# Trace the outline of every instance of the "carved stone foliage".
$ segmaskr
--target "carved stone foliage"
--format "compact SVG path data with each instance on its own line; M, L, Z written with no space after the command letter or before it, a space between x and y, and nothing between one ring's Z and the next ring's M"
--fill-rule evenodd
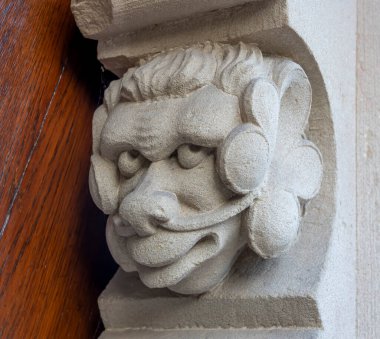
M107 241L113 256L124 271L137 271L143 283L152 288L166 287L175 292L186 294L199 294L211 289L226 277L239 254L247 246L263 258L274 258L288 250L297 239L300 221L307 201L317 195L322 179L322 157L316 146L306 138L304 131L308 121L311 102L311 88L307 77L300 66L288 59L275 56L264 56L254 44L241 43L234 45L207 42L186 48L178 48L157 54L141 61L137 67L132 68L120 79L111 83L105 94L104 103L96 110L93 121L93 150L90 173L90 190L95 203L105 213L110 215L107 224Z

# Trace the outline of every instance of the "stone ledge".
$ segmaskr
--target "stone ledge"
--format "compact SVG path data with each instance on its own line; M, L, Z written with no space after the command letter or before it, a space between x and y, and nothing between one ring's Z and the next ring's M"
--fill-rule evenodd
M319 335L320 331L316 330L250 330L243 329L237 330L223 330L219 329L211 330L207 329L191 330L140 330L126 329L124 330L115 330L113 331L107 330L103 332L99 339L142 339L140 338L149 339L180 339L178 338L195 339L203 338L212 339L233 339L237 338L242 339L281 339L285 338L294 339L317 339Z
M249 300L267 302L274 298L282 299L286 296L292 300L298 296L310 314L293 317L282 316L280 326L296 326L313 323L316 328L323 325L324 331L306 328L302 330L285 328L273 330L252 329L248 332L241 330L164 330L125 330L126 325L107 330L102 338L111 338L153 337L177 338L186 332L186 338L209 337L208 333L216 333L216 337L284 338L284 336L293 338L352 338L355 332L355 173L354 169L355 149L355 74L353 66L355 62L355 1L306 3L299 0L271 0L261 2L256 9L253 3L233 10L222 10L213 18L210 14L142 29L132 33L118 34L99 39L98 56L107 68L120 75L141 57L177 46L185 46L198 41L210 41L233 42L240 41L257 43L261 50L269 54L286 56L300 64L305 70L313 87L313 101L307 136L319 146L325 161L325 180L318 200L308 207L308 221L301 233L302 238L292 254L260 265L243 266L218 288L207 295L192 300L164 290L154 290L148 294L134 275L129 284L123 279L115 278L100 298L99 302L105 325L131 317L128 321L136 328L142 325L135 320L139 317L146 323L152 322L146 304L151 306L162 323L155 327L164 328L169 326L166 322L169 317L179 316L188 317L187 311L191 304L207 304L211 300ZM232 307L226 311L235 318L227 320L228 327L231 321L238 325L237 310ZM106 309L114 304L117 318L113 318ZM223 318L226 314L218 308L213 316L212 322L220 313ZM285 302L286 307L291 304L289 313L298 306ZM123 288L113 288L118 279ZM194 321L190 327L202 325ZM275 322L281 309L271 321ZM297 309L298 313L305 313L303 309ZM340 17L335 13L346 13ZM138 306L133 300L140 301Z
M296 328L317 329L322 327L320 312L315 291L316 286L312 284L305 289L296 288L299 272L289 272L292 278L286 277L283 281L279 280L279 284L270 285L270 280L267 284L259 278L264 278L268 269L268 262L260 260L247 251L239 260L239 269L234 271L229 278L212 291L200 296L185 296L174 293L166 289L150 289L143 285L135 273L127 273L119 270L99 298L99 305L102 317L106 328L115 329L131 328L136 329L150 328L155 329L200 328ZM289 270L287 261L275 260L284 269ZM252 273L258 276L258 279L252 279ZM257 260L256 265L252 265L252 260ZM277 263L272 262L273 269ZM252 266L256 267L253 273Z
M102 39L120 33L128 32L164 22L180 19L191 15L195 15L206 12L239 5L250 2L262 1L260 0L167 0L71 0L71 8L77 24L84 36L94 39Z

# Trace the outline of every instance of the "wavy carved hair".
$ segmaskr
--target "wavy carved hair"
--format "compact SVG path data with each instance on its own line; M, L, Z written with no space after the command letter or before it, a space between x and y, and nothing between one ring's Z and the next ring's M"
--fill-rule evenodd
M187 48L177 48L156 55L140 62L140 66L132 68L123 76L121 96L129 101L137 102L167 96L183 96L207 84L213 84L227 93L240 96L253 77L267 76L263 62L262 53L256 45L240 43L236 45L229 45L207 42Z
M304 71L299 65L288 59L276 56L263 56L259 48L254 44L240 42L234 45L210 42L206 42L183 48L176 48L153 55L140 61L138 66L129 69L121 79L112 82L105 92L104 101L107 111L111 112L113 108L119 101L138 102L169 97L182 97L203 86L211 84L231 95L236 95L239 99L244 120L244 111L248 108L243 105L245 91L249 84L262 77L274 82L278 90L282 106L288 106L289 101L293 101L293 108L302 102L306 103L306 107L298 107L301 111L310 109L311 96L310 85ZM296 89L289 95L284 95L292 87ZM297 96L306 100L296 100Z

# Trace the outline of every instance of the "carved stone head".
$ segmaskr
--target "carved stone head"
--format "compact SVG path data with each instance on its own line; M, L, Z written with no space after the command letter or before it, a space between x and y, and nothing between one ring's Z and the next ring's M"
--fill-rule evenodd
M93 153L90 172L90 190L95 203L105 213L110 215L107 224L107 241L113 257L125 271L137 271L143 283L152 288L165 287L177 292L187 294L203 293L216 285L227 275L240 252L248 246L263 258L275 257L288 250L297 238L301 216L305 202L313 197L319 189L322 176L322 160L318 150L305 136L304 131L308 121L311 102L311 89L307 77L300 66L285 58L264 56L255 45L244 44L230 45L206 43L183 49L174 49L142 61L138 67L132 68L119 80L113 82L105 93L104 104L96 110L93 122Z

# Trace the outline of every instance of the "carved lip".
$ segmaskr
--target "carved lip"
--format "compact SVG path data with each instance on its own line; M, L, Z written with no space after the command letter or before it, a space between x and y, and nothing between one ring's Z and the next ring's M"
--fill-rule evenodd
M186 256L192 256L194 252L199 252L198 257L206 256L204 261L217 254L220 249L223 245L220 240L220 231L217 230L228 220L232 218L251 205L260 193L260 188L255 191L243 196L235 198L224 205L212 211L198 214L194 216L179 217L175 220L171 220L167 223L163 223L156 233L150 236L144 237L139 237L134 230L133 226L124 222L117 214L112 217L113 223L117 236L125 238L126 247L125 251L128 256L138 265L149 268L162 268L172 265L181 260ZM209 243L205 249L202 244Z
M172 263L157 267L151 267L144 265L137 264L138 272L141 279L147 287L156 288L160 288L174 285L181 281L194 271L200 265L218 254L222 248L215 245L215 241L209 237L205 237L205 238L196 243L190 250Z
M180 260L185 256L195 251L199 252L197 256L207 258L217 252L221 244L218 234L213 230L197 231L182 233L177 233L161 230L153 236L142 238L135 236L131 237L127 241L128 252L132 258L137 264L153 268L168 266Z
M125 237L118 234L113 219L108 226L107 239L111 252L116 260L125 270L130 271L137 270L142 281L149 287L165 287L173 285L185 278L193 271L208 260L216 256L225 248L230 238L239 233L240 225L240 217L233 217L226 221L204 229L186 232L175 232L161 228L154 235L147 237L138 237L136 234ZM127 268L126 263L129 263Z
M207 261L211 260L221 254L227 249L230 251L235 248L234 241L240 238L240 229L241 221L239 215L206 229L188 232L174 232L162 230L162 238L165 238L170 232L173 236L160 246L156 246L153 251L149 250L149 258L148 262L150 266L146 265L147 257L144 258L145 264L139 264L134 256L132 257L135 261L139 275L144 284L152 288L158 288L172 286L177 284L203 265L207 265ZM175 256L171 255L177 246L178 251ZM185 239L191 235L193 239ZM167 249L167 251L162 252L161 249ZM172 242L177 238L177 243ZM240 242L236 242L240 247ZM180 240L179 235L183 236ZM169 254L165 257L165 253ZM155 265L152 265L153 260Z
M161 268L169 266L175 263L185 256L196 251L200 252L198 256L202 255L208 258L217 252L220 244L219 237L215 230L218 226L211 227L206 229L184 232L175 232L161 228L154 234L148 237L139 237L134 230L133 226L124 222L117 214L112 217L112 222L115 234L120 238L125 238L125 247L124 252L138 265L153 268Z

